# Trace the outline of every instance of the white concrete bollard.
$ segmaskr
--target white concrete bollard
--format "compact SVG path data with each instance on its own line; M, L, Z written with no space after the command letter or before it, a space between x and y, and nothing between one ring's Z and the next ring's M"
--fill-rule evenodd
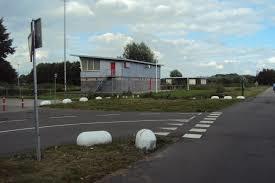
M140 98L140 95L137 95L137 98Z
M211 99L215 99L213 100L219 99L219 96L212 96Z
M227 100L232 100L233 99L232 96L225 96L224 99Z
M237 96L236 98L240 100L244 100L246 98L243 96Z
M136 135L135 144L137 148L143 150L147 151L154 150L156 147L156 142L157 140L155 135L151 130L145 129L143 129L139 131L138 132Z
M41 101L40 103L40 107L41 106L51 105L51 101L47 100L43 101Z
M119 95L117 95L117 100L119 97Z
M106 99L111 99L111 97L106 97Z
M72 103L72 100L67 98L68 99L65 99L61 102L64 104Z
M87 132L83 132L78 135L77 140L77 145L81 146L85 146L87 147L95 145L103 144L107 144L112 143L112 137L110 133L106 131L89 131Z
M102 100L102 97L99 96L94 99L98 100Z
M81 102L87 102L88 100L88 98L86 97L82 97L78 100Z

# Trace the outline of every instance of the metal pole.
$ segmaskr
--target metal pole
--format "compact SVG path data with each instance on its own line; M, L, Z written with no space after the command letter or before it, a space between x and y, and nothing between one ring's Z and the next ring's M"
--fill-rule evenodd
M55 104L56 102L56 81L57 77L55 73L54 79L55 77L55 95L54 93L55 97L54 96L55 99Z
M33 65L33 72L34 90L34 121L35 125L36 139L36 146L37 160L40 161L41 159L40 141L39 123L38 116L37 99L37 79L36 62L35 44L35 35L34 26L34 22L33 20L31 24L32 32L32 36L33 53L32 57Z
M157 59L156 62L156 67L155 65L156 69L156 78L155 85L156 85L155 88L157 94L158 92L158 86L157 82L158 76L157 69L158 71L157 63Z
M189 82L189 78L187 78L187 91L191 90L190 89Z
M19 98L21 98L21 90L20 84L20 80L19 76L20 78L19 69L19 64L17 64L18 66L18 84L19 94Z
M66 63L66 0L64 0L64 90L66 93L67 89L67 78Z

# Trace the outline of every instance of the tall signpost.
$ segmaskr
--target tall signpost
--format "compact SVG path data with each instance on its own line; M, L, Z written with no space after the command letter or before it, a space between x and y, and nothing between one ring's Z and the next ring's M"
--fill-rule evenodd
M66 95L67 89L67 75L66 60L66 0L64 0L64 90Z
M158 70L157 59L155 62L156 71L155 74L156 74L156 78L154 79L156 79L155 84L155 92L158 93L158 82L157 84L158 76Z
M37 160L39 161L41 160L40 135L39 128L39 124L37 103L37 80L36 61L36 54L35 49L43 47L42 46L42 36L41 23L41 19L39 18L40 19L32 20L31 25L31 33L28 38L29 47L30 53L30 61L33 62L33 70L34 98L34 124L35 128L36 144L36 150Z

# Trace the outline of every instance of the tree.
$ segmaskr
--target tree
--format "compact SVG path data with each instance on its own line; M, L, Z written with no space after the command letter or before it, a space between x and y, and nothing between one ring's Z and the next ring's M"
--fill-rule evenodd
M7 30L5 26L3 24L3 18L1 18L0 21L0 82L6 82L8 83L16 81L17 74L15 70L16 69L13 69L9 62L6 61L6 59L9 54L13 54L15 51L15 50L12 46L12 44L13 40L9 38L10 35L11 34L6 32Z
M257 75L256 80L257 80L259 84L266 85L273 85L271 84L275 83L275 70L271 69L264 69Z
M170 72L170 77L182 77L182 73L181 72L177 70L174 70Z
M53 83L54 81L54 75L56 72L58 76L57 79L57 83L62 84L64 83L64 63L62 62L60 63L41 63L37 65L37 74L38 84L47 83ZM69 73L68 76L68 84L75 85L80 85L80 63L78 62L67 62L67 72ZM30 83L32 82L33 70L26 76L25 76L24 80Z
M144 42L138 43L133 42L128 44L124 47L124 49L123 58L136 60L140 61L151 62L155 63L157 60L153 52Z

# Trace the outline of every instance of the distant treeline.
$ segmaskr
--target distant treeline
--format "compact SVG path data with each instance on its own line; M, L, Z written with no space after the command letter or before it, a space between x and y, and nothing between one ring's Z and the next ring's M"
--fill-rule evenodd
M53 83L54 81L54 74L57 73L57 83L62 84L64 83L64 62L60 62L62 63L41 63L37 65L37 80L38 84L45 83ZM79 86L80 84L80 63L78 62L67 62L66 66L67 70L67 84L70 85L75 85ZM27 75L21 75L20 78L21 83L25 83L27 84L32 83L33 79L33 70Z
M275 70L271 69L263 69L262 71L258 73L256 77L257 77L257 80L259 84L266 85L273 85L271 84L275 83Z
M241 83L242 78L245 78L245 83L248 84L254 84L256 82L256 78L255 76L247 75L230 74L219 74L212 76L208 78L208 83L212 83L224 85L232 85Z

